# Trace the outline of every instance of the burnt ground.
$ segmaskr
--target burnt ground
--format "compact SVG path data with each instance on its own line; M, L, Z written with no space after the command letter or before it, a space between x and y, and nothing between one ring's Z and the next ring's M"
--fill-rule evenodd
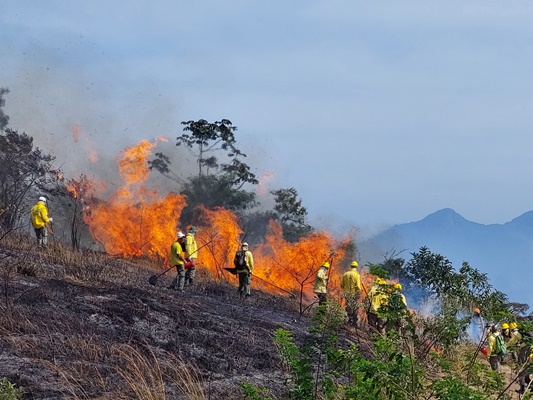
M162 270L143 260L130 261L94 253L75 253L55 243L46 252L36 253L32 243L22 240L8 246L0 244L0 375L25 390L24 399L237 399L244 399L240 383L244 381L269 389L272 399L284 399L287 375L271 336L279 327L290 331L299 343L304 340L311 322L310 315L299 316L297 302L286 297L254 290L251 298L241 301L233 284L223 280L216 282L204 272L199 274L195 287L181 293L166 289L175 271L160 277L155 287L148 283L149 276ZM364 354L369 354L368 331L350 329L341 333L341 342L345 344L355 342ZM512 380L513 373L505 366L503 371L506 381ZM511 399L519 397L511 390Z
M155 272L144 265L101 255L92 258L82 255L84 262L69 261L59 246L40 254L32 250L0 248L2 266L0 282L2 287L0 337L0 377L5 377L26 390L25 399L96 399L145 398L164 399L199 398L192 393L200 387L207 399L243 399L240 382L244 380L270 389L274 398L283 399L284 373L271 335L278 327L291 331L297 340L306 336L310 316L299 316L296 303L285 297L256 291L243 302L238 297L236 287L227 282L216 282L201 273L196 286L182 294L166 289L175 271L160 278L155 286L148 285L148 278ZM159 396L135 395L150 386Z

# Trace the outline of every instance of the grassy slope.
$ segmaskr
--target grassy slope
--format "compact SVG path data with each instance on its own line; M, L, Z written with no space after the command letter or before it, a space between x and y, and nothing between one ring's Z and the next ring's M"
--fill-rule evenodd
M42 399L105 398L131 398L137 392L138 398L155 399L196 398L186 390L204 390L197 398L241 399L239 383L242 379L272 388L280 394L283 381L278 356L270 336L278 326L302 335L306 333L307 321L299 317L289 300L257 291L243 303L238 298L235 287L226 282L216 283L203 274L194 290L181 294L166 289L173 272L161 278L156 286L148 285L148 278L156 270L146 262L133 262L93 253L76 253L54 242L46 252L38 253L29 239L11 237L0 241L2 299L0 303L0 377L4 375L27 390L27 398Z

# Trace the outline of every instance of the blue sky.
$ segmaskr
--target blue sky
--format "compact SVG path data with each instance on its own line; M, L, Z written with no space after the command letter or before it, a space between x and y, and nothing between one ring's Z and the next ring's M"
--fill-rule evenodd
M11 117L10 126L34 136L37 145L55 154L67 172L111 173L116 152L141 140L167 136L172 142L165 148L175 151L172 145L181 131L180 121L203 118L211 121L228 118L238 127L237 137L257 175L274 172L271 188L296 187L314 225L342 230L353 225L364 230L417 220L447 206L472 221L486 224L504 223L532 209L533 187L527 183L533 159L533 67L533 3L525 1L382 1L198 1L3 1L0 16L0 86L9 88L5 111ZM97 169L87 161L87 152L94 148L101 157ZM72 138L72 126L78 126L82 136L76 144Z

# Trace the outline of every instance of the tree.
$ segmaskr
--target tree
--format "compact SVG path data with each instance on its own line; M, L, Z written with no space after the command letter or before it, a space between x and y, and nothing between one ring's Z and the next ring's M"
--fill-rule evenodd
M81 242L82 236L86 230L87 224L84 217L90 216L90 208L87 203L94 200L93 194L94 186L93 182L85 175L81 174L79 179L70 179L63 185L59 186L59 192L63 197L67 199L67 206L65 214L69 224L70 229L71 243L72 247L78 251L81 247Z
M12 229L18 226L23 212L24 202L28 194L34 189L39 189L43 192L49 191L45 184L53 182L57 177L57 171L52 170L52 163L56 157L43 153L39 148L33 148L33 138L24 133L20 134L10 129L5 129L0 136L0 226L6 229Z
M235 134L237 129L230 120L225 119L211 123L203 119L196 121L186 121L182 122L184 133L177 138L176 146L186 146L196 158L198 165L198 175L190 177L184 182L176 178L177 174L173 174L170 168L171 162L169 157L162 153L155 153L155 159L149 162L150 168L155 169L167 177L177 181L182 187L180 192L186 195L188 206L182 211L182 221L187 223L192 218L193 210L199 205L203 205L208 208L221 207L234 211L241 211L249 209L256 205L255 193L243 189L245 184L258 185L257 177L250 171L250 167L240 160L247 155L239 150L236 143ZM221 162L214 154L223 156L226 162Z
M280 224L283 230L283 235L285 239L291 242L295 242L300 238L309 234L312 230L311 226L305 221L308 213L306 208L302 204L301 199L298 199L298 194L296 189L292 187L287 189L281 189L270 192L275 196L275 204L274 209L276 213L276 219Z

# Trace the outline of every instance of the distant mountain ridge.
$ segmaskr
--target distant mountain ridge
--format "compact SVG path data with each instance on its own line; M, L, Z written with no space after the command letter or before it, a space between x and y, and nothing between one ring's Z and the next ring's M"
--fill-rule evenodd
M507 223L486 225L469 221L449 207L431 214L419 221L396 225L359 244L360 259L375 262L381 262L386 254L401 252L399 256L407 260L411 259L411 253L418 251L423 246L428 247L432 252L441 254L450 260L455 268L459 270L464 260L473 267L488 275L491 283L494 287L508 295L510 301L527 303L533 308L533 283L530 279L533 275L533 211L529 211Z

